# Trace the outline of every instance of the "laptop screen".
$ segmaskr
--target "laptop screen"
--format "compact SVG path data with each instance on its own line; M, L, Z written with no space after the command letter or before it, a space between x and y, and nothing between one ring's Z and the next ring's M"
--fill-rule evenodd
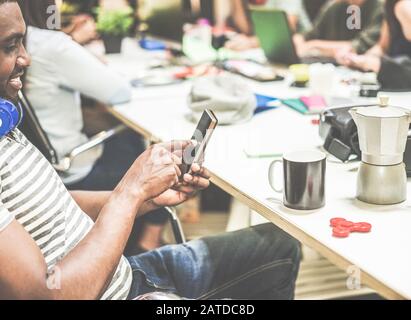
M290 64L299 63L300 61L296 53L292 37L292 32L288 22L287 16L285 12L280 10L260 9L253 8L251 14L255 33L259 40L262 48L267 58L271 62L281 64Z

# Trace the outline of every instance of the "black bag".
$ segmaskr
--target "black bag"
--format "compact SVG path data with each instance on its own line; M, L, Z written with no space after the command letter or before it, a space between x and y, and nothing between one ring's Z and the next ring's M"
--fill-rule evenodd
M354 107L350 106L351 107L343 107L326 109L321 115L320 128L319 127L321 137L324 141L324 148L330 153L345 163L353 154L360 157L361 153L359 145L357 127L352 117L348 111Z
M356 156L360 161L361 157L361 151L359 146L357 126L348 111L355 106L351 106L349 107L339 107L327 109L321 114L319 133L324 142L324 149L337 158L344 162L349 160L350 156ZM404 162L406 166L407 176L411 178L411 136L409 133L404 156Z

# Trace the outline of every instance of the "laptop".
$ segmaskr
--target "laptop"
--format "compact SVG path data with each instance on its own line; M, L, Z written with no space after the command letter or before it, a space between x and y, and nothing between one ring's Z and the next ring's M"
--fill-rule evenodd
M288 21L287 15L284 11L258 8L251 8L251 15L255 33L260 42L261 47L269 61L276 64L283 64L288 65L300 63L313 63L317 62L330 63L335 63L335 59L324 57L309 57L299 58L293 41L293 34Z

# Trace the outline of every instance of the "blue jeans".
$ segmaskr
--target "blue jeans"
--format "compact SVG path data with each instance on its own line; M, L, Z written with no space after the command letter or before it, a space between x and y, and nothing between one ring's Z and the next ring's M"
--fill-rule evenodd
M170 292L189 299L293 299L296 279L298 273L300 260L300 243L272 224L265 224L250 228L217 236L208 237L181 245L169 245L156 250L128 258L133 271L133 281L129 295L129 299L151 292Z

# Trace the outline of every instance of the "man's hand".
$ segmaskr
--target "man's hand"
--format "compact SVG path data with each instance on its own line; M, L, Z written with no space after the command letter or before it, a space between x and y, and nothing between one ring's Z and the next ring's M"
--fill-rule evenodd
M347 66L347 64L349 61L349 57L354 54L357 54L351 49L353 48L342 48L337 51L335 55L336 62L341 65Z
M181 173L179 166L182 162L182 158L183 150L194 142L188 141L174 141L172 142L157 144L149 147L133 164L114 191L117 194L127 191L126 194L141 198L144 202L153 199L178 184Z
M293 36L293 40L297 55L300 57L303 57L307 51L305 43L306 43L305 39L304 38L301 34L296 34Z
M381 57L369 54L365 55L358 55L353 53L349 53L344 55L339 56L338 61L340 64L348 67L366 72L374 72L379 73L381 66Z
M184 177L183 182L177 185L173 188L166 191L157 197L151 200L151 203L155 206L153 209L166 206L175 206L180 204L186 201L195 195L199 191L207 188L209 185L210 174L207 169L203 168L198 164L193 164L191 167L191 174L185 174Z
M86 44L91 41L97 38L98 34L97 33L96 24L93 18L87 15L78 15L73 18L70 25L62 31L72 36L73 40L82 45Z
M226 48L230 50L237 51L243 51L252 49L260 47L259 46L259 42L256 36L248 36L243 34L239 34L230 40L226 42L225 47Z

